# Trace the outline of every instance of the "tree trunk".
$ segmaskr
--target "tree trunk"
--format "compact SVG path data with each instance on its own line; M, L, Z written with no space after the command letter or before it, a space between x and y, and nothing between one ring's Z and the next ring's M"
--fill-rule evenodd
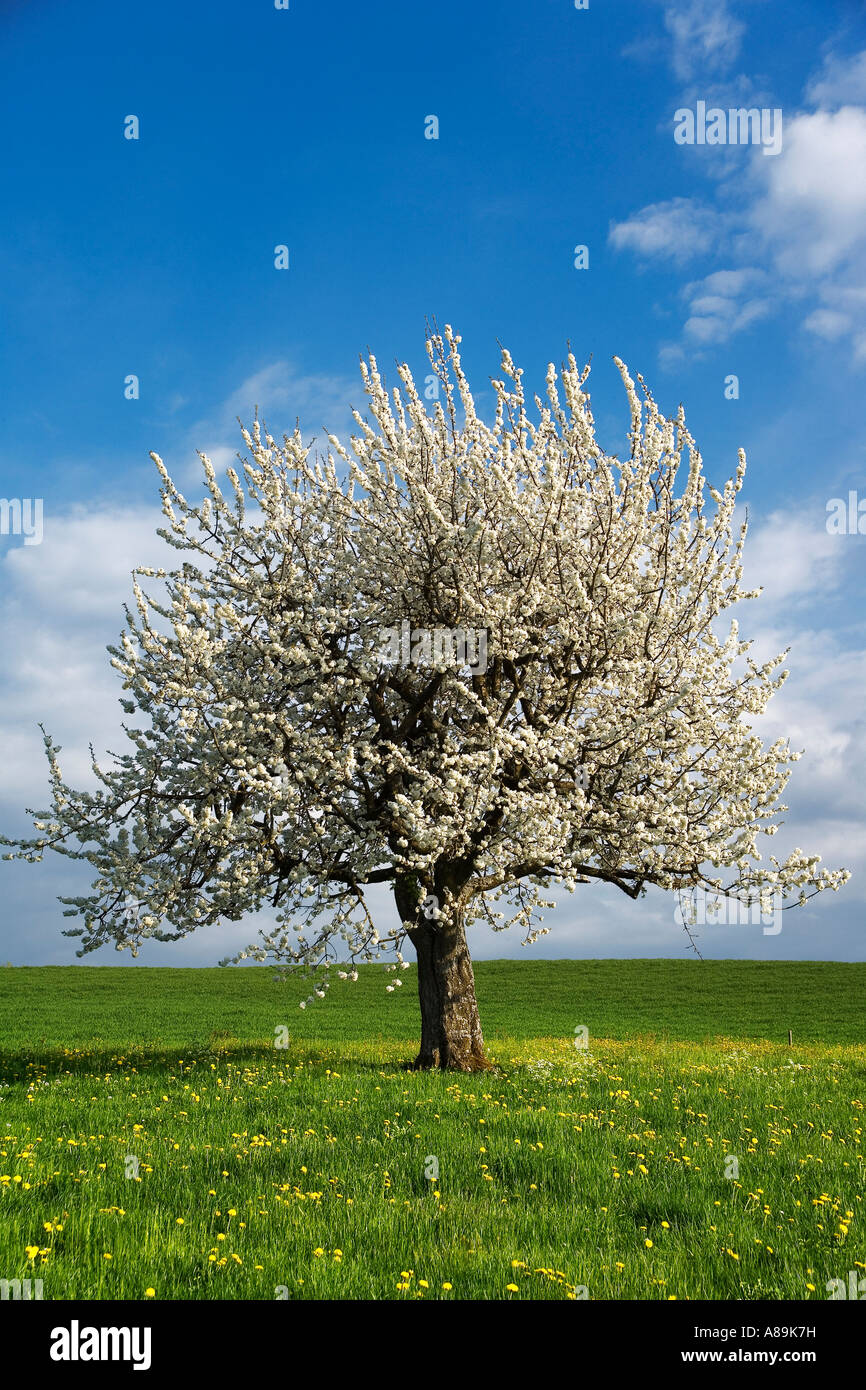
M436 1068L468 1072L487 1069L491 1065L486 1058L475 992L474 975L466 938L462 911L455 911L448 927L434 920L426 921L420 911L417 897L408 901L403 893L396 892L397 904L417 954L419 999L421 1015L421 1047L414 1064L417 1069Z

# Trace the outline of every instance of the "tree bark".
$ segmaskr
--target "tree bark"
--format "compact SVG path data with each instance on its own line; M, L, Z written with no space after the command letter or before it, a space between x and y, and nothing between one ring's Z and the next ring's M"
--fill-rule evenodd
M474 973L465 934L463 910L453 910L448 926L434 920L426 921L419 911L418 899L407 898L405 891L396 893L398 907L417 955L419 999L421 1015L421 1044L414 1066L419 1069L437 1068L469 1072L488 1069L490 1064L486 1057L475 991Z

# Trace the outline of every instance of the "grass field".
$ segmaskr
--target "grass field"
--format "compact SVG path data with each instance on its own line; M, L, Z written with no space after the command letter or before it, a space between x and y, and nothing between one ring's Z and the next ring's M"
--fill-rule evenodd
M467 1077L406 1072L418 1041L414 966L393 996L384 994L385 975L372 966L303 1013L296 1007L309 989L275 983L269 970L166 970L69 967L0 969L0 1278L40 1278L45 1299L428 1298L541 1299L827 1299L826 1281L865 1275L863 1101L866 1078L865 964L658 961L482 962L475 969L492 1073ZM574 1029L589 1028L588 1049L574 1047ZM289 1028L288 1048L274 1046L280 1024Z

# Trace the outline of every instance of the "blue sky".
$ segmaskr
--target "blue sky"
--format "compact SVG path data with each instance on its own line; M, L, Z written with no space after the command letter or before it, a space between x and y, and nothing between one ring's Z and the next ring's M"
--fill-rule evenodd
M65 745L64 771L88 777L87 743L117 748L118 687L103 650L120 629L132 565L158 559L154 448L186 489L194 491L199 447L225 465L240 445L235 419L261 407L270 428L347 431L350 405L363 406L357 354L370 346L385 369L397 357L423 372L425 317L455 325L480 406L503 341L534 384L568 348L593 361L593 407L604 446L621 449L628 417L612 354L645 376L665 411L682 402L714 483L729 475L742 445L751 461L745 492L751 523L747 578L766 590L739 618L764 655L792 644L791 678L761 727L808 749L789 784L786 841L855 872L844 891L787 917L776 938L752 928L706 928L700 948L713 956L864 959L863 537L827 534L827 501L866 487L866 19L861 4L664 0L575 6L568 0L421 6L246 2L202 6L26 3L0 5L4 82L0 93L4 202L0 288L0 497L44 499L43 543L0 534L1 733L0 822L9 833L26 828L23 805L43 806L46 786L37 718ZM549 916L552 934L532 949L549 956L677 956L685 944L670 901L659 894L637 905L596 885ZM62 862L3 866L1 959L34 963L74 960L55 894L79 892L87 875ZM674 113L698 104L782 110L782 150L768 156L756 145L677 145ZM210 964L256 935L254 924L143 954L140 964ZM477 933L476 955L522 954L518 939ZM275 269L274 247L288 245L290 269ZM127 375L139 377L140 399L124 399ZM124 139L126 116L138 116L139 139ZM575 246L588 247L588 269L574 268ZM424 139L428 116L438 116L439 139ZM738 377L739 398L725 398L728 376Z

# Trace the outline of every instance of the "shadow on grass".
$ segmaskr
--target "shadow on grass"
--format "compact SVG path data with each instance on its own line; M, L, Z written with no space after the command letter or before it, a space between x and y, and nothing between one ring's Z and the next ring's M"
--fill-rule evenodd
M698 1206L693 1210L683 1203L674 1201L667 1195L664 1200L657 1203L649 1202L642 1202L626 1208L627 1214L639 1230L660 1226L662 1222L667 1222L672 1231L695 1225L705 1224L707 1219L706 1211Z
M338 1041L290 1039L287 1048L275 1048L273 1036L243 1040L224 1029L184 1044L164 1044L158 1039L138 1037L121 1046L95 1035L84 1046L68 1047L41 1037L27 1048L0 1048L0 1085L26 1087L31 1081L73 1075L172 1071L185 1075L215 1066L220 1067L297 1071L303 1068L328 1067L366 1073L411 1074L419 1046L417 1037L394 1038L377 1035L365 1040L349 1039ZM549 1080L571 1078L578 1072L593 1080L596 1066L604 1078L606 1066L642 1061L653 1066L664 1065L675 1073L698 1060L718 1066L731 1066L725 1052L736 1040L715 1040L712 1047L681 1041L660 1043L657 1039L597 1040L593 1055L577 1053L566 1039L515 1039L504 1035L487 1041L492 1070L478 1073L419 1072L446 1078L448 1084L518 1072ZM739 1064L745 1073L776 1069L787 1077L791 1061L801 1069L792 1074L806 1079L817 1063L842 1063L855 1080L866 1079L866 1049L858 1044L805 1045L792 1050L782 1045L764 1043L750 1045Z
M214 1064L238 1068L281 1067L295 1071L298 1067L336 1064L365 1072L412 1070L417 1051L417 1041L363 1044L318 1044L297 1042L284 1049L274 1047L273 1041L243 1041L233 1038L221 1037L196 1044L165 1046L157 1042L136 1041L122 1048L110 1046L97 1037L86 1047L67 1048L60 1045L38 1044L28 1049L0 1050L0 1083L26 1086L36 1078L55 1078L67 1075L92 1075L120 1071L142 1073L165 1070L187 1073Z

